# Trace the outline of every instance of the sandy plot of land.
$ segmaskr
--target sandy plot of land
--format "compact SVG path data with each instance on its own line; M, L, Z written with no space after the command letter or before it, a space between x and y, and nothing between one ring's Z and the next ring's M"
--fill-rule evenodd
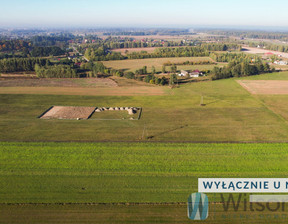
M276 55L280 55L284 58L288 58L288 53L286 53L275 51L262 49L249 47L244 47L242 48L244 52L244 53L259 54L264 54L270 52Z
M157 47L149 47L145 48L129 48L115 49L111 51L117 52L121 52L119 53L125 54L125 52L127 49L128 53L134 52L138 52L145 51L149 53L153 53L154 51Z
M50 87L48 86L55 87L89 87L93 88L104 87L116 87L117 83L113 80L108 78L58 78L28 78L22 79L24 78L18 78L14 76L13 78L0 78L0 87L12 87L16 86L29 87L38 87L45 86Z
M237 82L243 87L251 93L254 94L269 94L273 95L282 94L288 94L288 81L270 80L238 80Z
M81 107L63 106L53 106L52 108L43 115L40 117L43 119L78 119L76 118L84 119L88 119L95 109L95 107Z

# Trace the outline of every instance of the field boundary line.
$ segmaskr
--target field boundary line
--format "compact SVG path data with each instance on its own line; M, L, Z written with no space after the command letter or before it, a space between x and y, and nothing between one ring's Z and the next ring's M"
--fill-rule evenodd
M282 121L284 121L285 126L288 128L288 122L284 117L279 114L275 112L259 98L258 94L254 94L250 92L249 91L249 90L242 86L242 85L238 82L242 80L234 80L248 93L265 108L277 117ZM261 95L260 93L259 95ZM268 93L267 95L269 95Z

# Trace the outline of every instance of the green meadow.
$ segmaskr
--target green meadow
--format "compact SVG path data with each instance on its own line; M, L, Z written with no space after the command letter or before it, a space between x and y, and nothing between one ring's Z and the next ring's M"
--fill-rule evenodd
M87 96L58 95L26 94L0 94L0 121L1 141L129 141L210 142L240 142L287 141L288 131L287 116L285 116L287 109L287 95L252 95L237 83L235 78L217 81L195 82L183 85L179 88L171 89L166 88L164 94L153 96ZM139 107L143 109L140 120L120 120L116 121L94 120L44 120L36 118L53 105L69 106L126 107L126 106ZM277 73L251 77L248 79L287 79L288 73ZM202 95L205 106L200 106Z
M288 132L287 95L252 95L239 85L236 78L218 81L192 82L173 89L165 88L163 95L111 96L83 96L39 94L0 94L0 223L63 223L67 222L84 223L183 223L188 221L186 203L188 195L197 191L197 179L205 177L233 178L240 177L287 178L288 143L280 143L287 141ZM124 106L141 107L143 111L140 120L44 120L37 118L52 105L110 107L120 107ZM236 216L233 212L225 213L220 204L212 205L217 211L210 214L206 223L249 223L253 222L268 223L287 223L286 219L264 219L250 212L243 214L251 217L246 219ZM241 78L260 80L288 80L288 72ZM202 95L205 106L200 106ZM270 216L270 212L259 214ZM213 195L208 195L210 199L214 200ZM215 199L219 201L219 194ZM214 221L213 214L217 216Z
M176 143L49 143L1 142L0 147L0 203L118 203L122 202L151 203L168 202L166 203L185 202L189 194L197 191L197 180L201 177L244 177L275 177L287 177L288 143L238 144L200 144Z

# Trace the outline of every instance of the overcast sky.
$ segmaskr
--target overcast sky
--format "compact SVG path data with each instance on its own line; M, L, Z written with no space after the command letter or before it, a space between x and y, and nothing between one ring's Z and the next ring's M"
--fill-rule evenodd
M266 0L195 0L125 0L26 0L0 0L0 27L47 26L68 26L72 27L81 26L110 26L114 27L119 26L169 26L173 27L182 26L208 25L215 26L267 26L288 27L288 0L280 0L276 1Z

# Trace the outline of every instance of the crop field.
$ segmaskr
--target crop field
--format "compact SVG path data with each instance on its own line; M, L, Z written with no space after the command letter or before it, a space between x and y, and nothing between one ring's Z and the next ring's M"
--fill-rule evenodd
M99 222L126 222L138 220L144 222L159 220L173 223L187 220L185 203L189 194L197 191L197 177L280 177L286 177L287 171L288 143L270 144L201 144L171 143L48 143L0 142L0 196L1 220L15 221L15 216L26 217L26 223L33 223L33 219L55 222L66 218L71 219L77 213L79 218L75 220L90 220L94 217ZM210 223L215 223L211 212ZM18 203L23 205L10 205L6 203ZM215 201L219 201L219 195L215 197ZM45 203L37 206L32 203ZM215 208L221 210L221 204ZM111 214L123 214L116 217ZM210 195L211 203L214 196ZM121 205L116 203L127 203ZM29 217L29 213L34 215Z
M275 142L287 142L288 130L288 95L260 95L248 93L237 81L270 80L288 80L288 72L282 72L242 78L184 84L179 88L172 89L139 83L134 86L134 80L115 78L117 86L94 88L13 86L0 88L0 207L0 223L58 223L67 221L94 223L149 223L153 222L172 223L184 223L188 221L186 203L188 195L197 191L197 178L202 177L285 178L287 174L288 143ZM53 105L95 107L137 106L142 108L143 112L140 120L121 119L117 120L102 120L76 120L38 119L37 117ZM251 219L235 218L233 211L224 220L222 204L209 204L215 210L205 223L251 223ZM277 220L272 219L269 223L287 223L287 219ZM219 201L219 195L208 194L209 199ZM205 106L200 106L200 100L203 95ZM259 223L267 222L257 216ZM255 217L255 213L249 213L251 217ZM218 218L214 221L213 214Z
M125 60L107 61L103 61L103 64L107 67L117 69L121 69L129 71L134 71L143 67L143 66L147 66L148 72L152 72L151 71L152 66L154 66L157 72L160 72L163 64L168 62L175 63L182 63L188 61L198 62L203 61L209 61L213 62L213 60L209 57L179 57L177 58L161 58L137 59ZM201 66L209 66L213 68L216 65L193 65L192 68L201 70ZM170 66L167 66L168 71Z

